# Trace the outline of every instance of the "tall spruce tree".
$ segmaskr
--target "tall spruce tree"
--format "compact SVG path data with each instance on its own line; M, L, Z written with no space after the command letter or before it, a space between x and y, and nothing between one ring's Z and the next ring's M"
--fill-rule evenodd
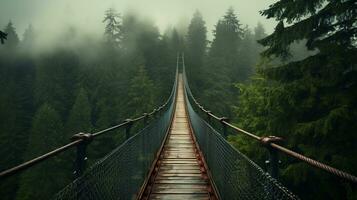
M24 50L30 51L34 49L35 35L34 29L32 25L29 25L27 29L25 31L23 35L23 39L21 45Z
M106 10L105 15L103 22L104 23L106 23L105 31L104 33L106 41L106 42L114 47L118 47L122 37L121 26L121 15L113 8L108 8L110 9Z
M223 19L219 20L216 26L214 33L214 39L212 43L212 47L210 52L212 56L219 56L224 57L233 61L236 54L237 56L239 43L242 39L243 35L243 29L235 13L233 8L231 6L223 17Z
M69 116L66 125L66 132L71 134L75 134L80 132L84 132L86 133L90 132L92 128L91 119L91 105L90 105L87 93L83 88L81 88L77 96L74 104L69 114Z
M192 19L188 28L186 49L186 54L185 58L187 66L187 73L192 85L195 85L196 87L200 87L204 84L202 82L203 76L203 66L206 53L207 49L207 29L204 21L200 12L196 11L194 14Z
M10 20L9 22L5 28L4 31L7 35L7 40L4 46L8 50L12 50L16 48L20 42L14 26L12 22Z
M233 83L245 80L241 80L243 76L238 76L237 73L243 68L238 58L239 50L242 44L244 33L240 23L233 9L234 8L229 8L223 18L218 21L214 31L214 37L207 60L205 87L207 88L202 94L202 102L206 105L210 105L210 109L221 115L226 115L227 117L231 117L231 110L230 105L234 102L233 93L234 88ZM225 103L221 103L223 98Z

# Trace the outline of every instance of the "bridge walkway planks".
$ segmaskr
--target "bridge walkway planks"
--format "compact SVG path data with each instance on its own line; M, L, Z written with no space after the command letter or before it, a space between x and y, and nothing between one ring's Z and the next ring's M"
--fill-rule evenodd
M184 92L182 76L180 73L179 78L178 93L176 101L176 108L170 131L165 142L164 147L161 153L156 167L159 171L155 174L154 181L147 188L149 196L143 199L171 199L169 200L183 199L187 200L191 199L200 200L215 199L204 165L200 158L196 144L191 131L186 110L184 98Z

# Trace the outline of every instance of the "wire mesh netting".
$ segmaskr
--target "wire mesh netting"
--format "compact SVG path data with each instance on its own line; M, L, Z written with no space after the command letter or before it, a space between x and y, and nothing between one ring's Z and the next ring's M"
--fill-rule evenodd
M250 200L265 199L269 200L282 199L299 199L297 197L275 179L265 172L256 164L232 146L213 128L196 113L189 100L193 97L188 84L186 77L184 73L184 81L186 92L186 99L189 117L192 125L193 130L210 171L215 185L217 189L221 199L225 199L229 200L236 199L245 199Z
M166 108L156 120L133 136L106 156L97 162L91 167L79 178L74 181L57 194L55 195L53 199L64 199L68 200L72 199L81 200L90 200L99 199L103 200L120 199L135 199L143 183L149 172L152 163L155 158L158 151L166 134L172 119L172 115L174 110L174 102L177 91L177 77Z

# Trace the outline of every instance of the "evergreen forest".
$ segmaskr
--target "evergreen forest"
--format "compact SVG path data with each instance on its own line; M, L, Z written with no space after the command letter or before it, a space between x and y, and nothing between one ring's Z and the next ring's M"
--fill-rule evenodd
M133 118L149 112L166 101L170 93L175 76L177 54L182 51L185 56L186 72L193 93L199 102L217 116L226 117L236 126L260 136L274 135L285 139L282 144L292 150L355 175L357 174L357 46L357 3L353 0L279 0L259 12L261 16L278 21L272 33L267 32L263 22L258 22L254 27L244 24L235 8L229 7L217 18L212 34L199 8L193 13L185 27L170 27L161 32L154 22L131 12L121 13L113 8L108 8L101 18L104 28L100 39L84 35L75 27L69 27L59 36L51 49L44 51L36 50L40 37L41 28L29 25L22 37L17 32L16 24L10 21L0 30L7 35L0 47L0 171L15 166L69 142L73 135L80 132L91 133L117 124L129 118ZM0 195L3 200L19 200L48 199L73 180L74 151L69 151L0 182ZM279 181L302 199L357 199L357 186L282 154L279 158ZM227 140L231 145L251 159L265 170L269 167L267 150L257 142L230 130ZM119 133L102 136L93 142L88 152L89 166L125 141L125 134ZM212 124L220 130L220 124Z

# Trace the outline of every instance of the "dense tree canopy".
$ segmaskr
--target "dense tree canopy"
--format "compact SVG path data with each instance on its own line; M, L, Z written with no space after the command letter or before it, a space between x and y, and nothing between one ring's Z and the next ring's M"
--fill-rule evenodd
M354 132L357 128L354 122L356 118L357 83L355 66L356 62L355 28L356 6L354 1L279 1L261 13L268 18L274 18L280 21L276 27L274 33L259 41L268 48L263 52L264 60L276 57L280 57L286 61L275 64L262 64L263 69L250 85L237 85L241 90L238 106L236 108L238 123L243 127L260 134L264 135L272 133L285 138L289 147L321 161L355 174L357 169L355 156L357 152L355 142L357 138ZM285 159L282 172L283 180L305 199L355 199L356 195L350 184L342 184L329 175L317 170L313 170L305 164ZM234 142L263 164L264 154L253 148L251 143L235 138ZM307 49L316 50L312 53L296 53L303 52L301 44L306 44ZM291 54L295 57L292 61L287 60ZM319 190L313 189L319 184Z

